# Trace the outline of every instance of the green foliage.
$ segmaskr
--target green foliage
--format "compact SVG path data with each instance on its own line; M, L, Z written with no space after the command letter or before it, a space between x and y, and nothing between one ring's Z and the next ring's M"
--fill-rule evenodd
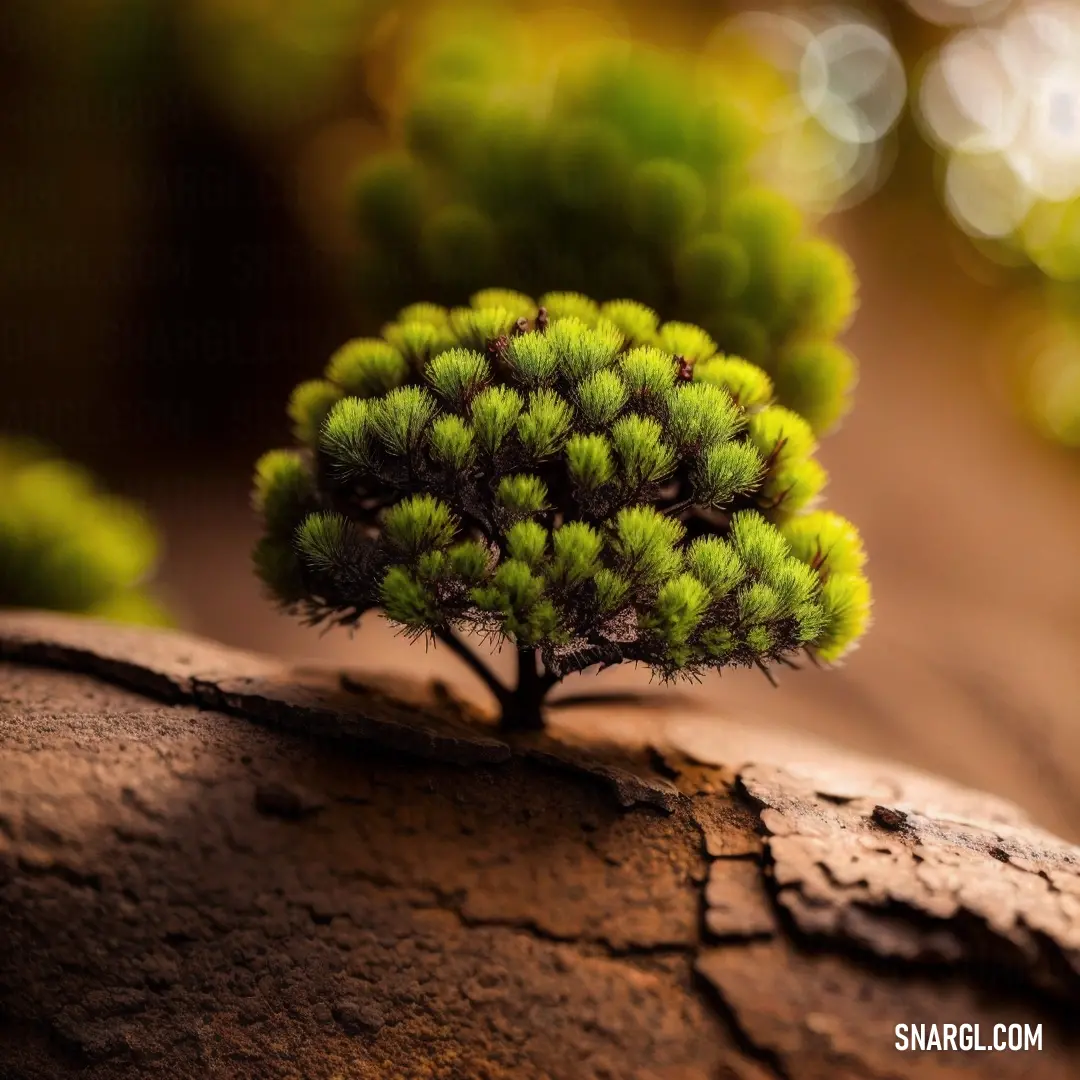
M314 447L318 440L319 433L328 414L334 405L342 398L343 389L328 380L311 380L299 384L293 392L288 405L288 415L293 424L293 434L297 442L309 447Z
M439 615L436 601L428 587L402 566L394 566L387 571L380 588L381 602L388 618L409 630L420 633L439 620Z
M627 200L628 219L632 229L644 238L660 243L677 242L692 233L702 221L707 207L707 193L703 181L691 166L669 159L652 159L639 164L630 175Z
M705 586L692 575L684 573L670 579L659 588L656 599L649 610L639 620L639 625L645 632L654 636L664 647L666 660L677 667L683 667L691 658L694 652L688 646L692 634L699 628L710 603L710 595Z
M455 343L456 339L451 332L447 321L437 322L428 321L422 316L408 319L384 327L383 332L387 341L400 352L412 368L421 367L432 357L437 356Z
M724 442L704 449L693 471L692 483L696 502L703 507L720 509L731 504L736 496L749 494L758 486L765 471L761 458L756 449L748 442ZM772 504L777 502L771 492L776 476L770 475L761 490Z
M632 413L617 419L611 428L611 440L620 463L620 476L623 489L627 497L632 498L654 486L669 476L675 467L676 457L674 449L662 441L664 432L659 422L651 417Z
M750 268L747 253L734 239L721 233L706 233L689 241L676 253L674 271L677 285L691 307L702 310L718 300L729 304L743 293L749 281Z
M550 385L554 379L558 369L558 356L552 340L547 334L529 333L512 338L506 348L506 360L513 367L517 381L530 389L538 389Z
M747 576L747 568L732 544L719 537L708 536L697 538L686 550L685 561L688 571L703 584L714 600L719 600L730 594Z
M788 409L778 406L767 406L750 417L749 428L750 438L764 460L787 463L806 459L817 447L811 428L802 417Z
M858 574L865 568L866 554L861 537L853 524L834 512L821 510L798 517L785 525L784 534L795 557L826 574Z
M818 511L794 519L786 524L783 531L794 556L815 573L821 582L820 603L822 613L818 621L811 624L816 648L820 656L827 661L838 659L857 643L869 627L871 618L871 590L864 573L866 554L860 535L852 523L830 511Z
M576 410L584 425L591 428L608 428L626 405L629 393L625 380L617 372L602 369L577 383L575 398Z
M641 407L660 409L666 406L674 393L674 376L678 367L673 355L655 347L637 347L624 354L620 362L619 374L628 392Z
M598 318L605 319L614 325L622 334L626 343L632 346L640 346L653 341L657 334L659 320L656 312L644 304L633 300L613 300L602 305Z
M496 497L498 504L513 516L537 514L545 508L547 500L547 492L544 483L538 477L528 474L516 474L502 478L498 485Z
M481 300L477 299L477 306L465 308L461 307L452 309L449 314L450 329L465 346L478 350L483 349L487 343L495 340L509 333L513 325L514 317L511 310L501 306L493 307L480 307ZM476 296L483 297L483 291ZM504 293L504 297L512 294Z
M532 569L536 569L543 563L548 541L548 533L537 521L525 520L515 524L506 532L506 544L508 553L511 558L524 563Z
M298 552L306 565L319 575L331 575L341 570L347 570L347 555L350 527L348 519L340 514L319 511L310 515L297 527L296 542Z
M714 356L695 364L695 379L706 382L724 389L736 404L747 410L755 410L767 404L773 397L773 384L768 375L755 365L737 357L723 356Z
M386 341L379 339L357 339L342 346L331 359L326 370L326 379L339 386L345 393L361 398L376 397L404 383L408 376L408 366L401 352Z
M452 414L442 416L434 423L431 433L431 451L433 458L453 473L460 473L470 465L475 455L474 436L473 430L467 422L460 417Z
M632 301L602 307L577 294L544 297L566 314L555 318L545 304L502 290L484 290L467 310L413 305L387 327L432 327L444 336L442 351L426 357L365 341L357 363L335 357L319 390L294 394L290 415L304 396L331 404L317 434L297 423L298 449L270 451L257 465L253 500L266 532L255 554L258 574L281 603L313 620L353 623L374 607L413 635L471 629L508 640L521 651L537 650L553 678L601 661L641 661L666 678L732 665L768 666L805 647L836 660L862 636L870 614L862 544L853 525L828 511L803 512L825 483L812 428L800 415L771 401L769 376L747 361L718 354L709 336L693 324L660 322L653 311ZM370 394L375 370L397 372L380 394Z
M265 523L269 533L276 537L288 537L314 506L315 486L300 452L284 450L272 450L263 455L256 464L253 495L253 507Z
M849 325L857 306L854 267L846 253L826 241L816 239L806 241L796 246L785 268L785 293L792 308L800 312L800 321L805 330L828 337L840 333Z
M595 325L600 317L600 306L591 298L579 293L571 292L548 292L540 297L539 304L544 307L551 319L556 320L575 318L587 325Z
M457 525L448 506L431 495L412 495L387 510L383 522L384 533L387 543L403 558L411 561L434 549L443 549L449 547L457 533Z
M663 327L659 335L659 343L665 351L691 362L698 362L707 359L716 353L717 346L706 332L696 325L679 322L668 322Z
M849 400L849 391L855 385L856 369L854 358L842 347L827 341L797 341L788 346L780 355L775 372L775 385L778 396L795 411L799 413L818 431L825 430L835 425L846 410Z
M253 551L253 562L256 575L274 597L287 606L302 603L306 594L306 587L299 559L291 538L279 539L267 534L258 541Z
M415 230L422 211L424 199L424 174L418 164L405 155L388 155L356 177L352 193L357 222L361 229L389 244L415 240Z
M827 482L827 473L814 456L817 446L811 427L801 416L781 406L766 406L749 418L749 438L764 462L766 471L761 490L760 506L770 510L777 520L785 520L807 508L817 499Z
M615 517L611 546L615 567L626 580L641 583L647 587L655 587L676 572L681 562L681 555L678 545L685 535L685 526L677 519L664 516L653 506L634 506L621 509Z
M25 607L74 612L129 623L168 624L168 614L144 588L158 557L158 538L144 513L130 502L101 491L89 474L79 467L26 444L0 441L0 607Z
M478 310L502 309L511 312L522 311L525 318L534 318L537 312L537 304L532 298L522 293L511 290L495 288L481 289L472 297L472 307Z
M517 424L517 432L523 448L532 460L540 461L549 457L561 449L572 422L573 412L572 407L551 390L542 390L531 394L527 411L520 415Z
M616 327L608 323L599 323L594 329L574 316L553 321L545 336L550 336L552 347L560 356L560 367L565 378L575 381L579 381L609 366L623 345L623 338Z
M237 126L248 135L282 138L289 131L305 130L339 100L342 80L371 59L368 55L378 21L392 6L383 0L279 0L270 6L260 3L189 3L175 9L152 0L125 0L121 3L100 4L91 9L99 23L96 34L89 35L99 51L104 41L111 52L121 48L146 50L139 58L160 79L171 63L179 66L185 96L193 96L214 110L218 122ZM145 108L143 85L122 96ZM386 187L393 191L398 186L387 181Z
M852 262L835 245L813 236L794 205L756 183L752 158L761 135L754 130L745 87L734 83L704 91L669 53L618 42L598 42L561 57L559 43L487 15L472 21L475 29L434 33L418 57L415 78L401 89L403 120L396 147L367 161L353 187L361 262L369 268L364 302L382 316L416 290L452 305L493 279L509 287L485 292L476 307L519 311L529 320L537 313L519 297L536 295L552 320L575 318L592 328L610 320L630 346L655 346L694 362L716 353L747 357L774 378L776 400L802 414L819 433L835 424L846 411L855 381L854 361L833 340L847 327L857 304ZM546 355L523 343L513 363L532 373L525 387L541 386ZM559 60L554 92L537 97L528 72ZM662 338L652 308L694 326L690 332L671 322ZM767 378L757 392L753 407L774 395ZM479 336L457 332L461 345L479 350ZM490 61L513 49L514 63ZM590 347L581 364L597 364ZM650 307L619 299L633 295Z
M766 575L769 568L780 563L788 552L788 545L781 533L759 514L748 512L733 516L730 529L730 540L742 563L751 571L760 575Z
M367 466L372 449L373 433L373 410L369 401L347 396L332 407L323 425L319 438L319 445L331 466L332 474L344 480L363 471Z
M420 451L426 442L430 425L437 412L437 404L426 389L412 386L396 388L377 402L376 407L371 410L371 422L381 450L385 454L407 460Z
M681 388L681 392L674 395L667 409L669 427L676 450L681 454L697 455L729 442L742 425L743 417L730 396L722 390L707 383L694 381Z
M583 585L600 570L604 544L603 538L597 529L585 522L571 521L561 526L555 531L553 540L554 556L548 576L552 583L563 588L571 588Z
M490 368L484 357L474 351L463 349L451 349L436 356L426 367L427 378L431 385L451 408L463 410L491 378Z
M595 492L614 477L614 466L610 441L605 436L598 434L575 434L567 442L567 464L569 476L577 489L584 494Z
M866 578L860 575L838 574L826 578L822 586L820 601L824 613L823 628L818 635L815 643L819 654L826 661L838 660L865 632L869 625L871 601L869 585Z
M474 585L480 582L486 577L492 561L489 550L481 543L476 541L465 541L453 546L448 553L449 569L452 574L460 578L465 585Z
M508 437L514 429L523 406L522 398L516 390L502 385L488 388L476 398L470 411L470 420L478 444L489 459L494 459Z

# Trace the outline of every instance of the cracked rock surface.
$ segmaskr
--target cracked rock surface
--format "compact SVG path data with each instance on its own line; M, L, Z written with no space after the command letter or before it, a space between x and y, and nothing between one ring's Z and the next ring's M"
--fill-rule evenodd
M231 1077L624 1080L1066 1077L1080 1076L1080 850L1032 827L1011 805L895 766L673 710L599 714L546 736L500 737L477 710L432 687L342 683L336 672L300 671L177 633L121 630L59 616L0 615L0 1078ZM996 1022L1043 1024L1042 1053L899 1053L894 1047L896 1023L979 1023L986 1043Z

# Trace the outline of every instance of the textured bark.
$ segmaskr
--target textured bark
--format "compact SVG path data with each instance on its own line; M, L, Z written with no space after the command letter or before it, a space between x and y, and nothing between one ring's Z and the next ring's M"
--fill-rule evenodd
M178 634L120 630L52 616L0 615L0 1077L623 1078L637 1080L1076 1076L1080 1050L1072 1019L1080 1002L1080 850L1030 826L1011 805L896 766L670 709L568 715L555 733L499 737L480 713L437 687L378 686L328 672L300 671ZM1042 1053L898 1053L894 1024L981 1023L985 1042L995 1022L1043 1024Z

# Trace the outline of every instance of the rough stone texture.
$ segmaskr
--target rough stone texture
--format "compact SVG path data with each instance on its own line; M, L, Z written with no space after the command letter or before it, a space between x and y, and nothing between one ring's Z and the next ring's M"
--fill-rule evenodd
M474 710L437 690L380 687L346 694L333 673L301 672L180 635L121 631L52 616L0 616L0 1078L233 1077L527 1078L633 1080L1078 1076L1078 850L1032 827L1008 804L893 766L684 714L598 716L547 736L500 739ZM986 1042L995 1022L1043 1024L1042 1053L901 1054L894 1049L894 1024L979 1022Z
M806 935L845 939L882 957L1004 969L1014 978L1074 1000L1080 996L1080 851L1028 826L981 819L974 814L954 819L910 809L870 807L872 800L844 798L837 805L776 767L752 766L742 774L743 789L760 806L779 901ZM883 816L891 822L901 817L904 825L882 825Z
M1046 1014L1029 1001L1010 997L1006 986L982 990L947 973L862 972L843 956L800 952L788 941L779 939L735 948L705 949L698 958L697 969L719 993L734 1023L752 1045L768 1048L766 1060L774 1075L807 1080L938 1080L983 1077L1005 1080L1039 1078L1075 1078L1080 1072L1080 1056L1063 1032L1071 1025L1066 1017L1055 1030L1046 1023ZM897 1052L894 1031L896 1023L927 1024L979 1024L979 1043L992 1044L995 1024L1043 1024L1043 1052Z
M349 678L347 691L339 674L322 670L300 670L272 659L225 647L187 634L162 629L150 635L135 627L105 626L92 620L75 620L44 613L6 613L0 625L0 655L37 664L59 664L69 671L87 671L166 702L184 702L236 712L281 727L344 738L370 739L385 747L444 761L504 761L511 755L507 744L484 734L476 725L464 723L477 713L446 695L438 686L394 684L392 695L385 686ZM366 704L362 711L354 707L361 700Z

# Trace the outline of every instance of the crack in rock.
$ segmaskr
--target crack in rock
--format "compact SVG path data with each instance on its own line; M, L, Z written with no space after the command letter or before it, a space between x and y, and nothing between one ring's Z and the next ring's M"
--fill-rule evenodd
M916 962L998 966L1029 981L1032 986L1074 1000L1080 996L1080 849L1037 829L971 815L929 817L911 804L892 810L884 828L874 799L825 800L797 777L777 767L754 765L742 771L741 781L747 797L757 806L768 835L766 846L778 900L801 932L812 937L860 947L877 956Z
M672 1076L852 1080L950 1077L947 1060L896 1056L890 1035L897 1018L1045 1021L1057 1041L1028 1074L1020 1057L971 1065L977 1077L1072 1077L1076 1048L1039 993L1080 1004L1080 850L1034 828L1010 805L889 764L762 748L725 721L710 721L708 739L670 738L631 748L561 743L547 736L502 739L444 689L351 680L343 692L337 672L303 671L182 635L126 631L54 616L0 615L0 659L77 670L180 707L171 711L58 710L45 689L41 730L25 719L15 724L10 788L0 791L0 934L11 925L25 966L39 962L30 940L55 944L66 985L49 991L55 1030L90 1061L115 1069L185 1054L199 1077L261 1058L266 1039L280 1028L348 1071L373 1053L452 1056L429 1076L638 1077L641 1057L658 1053ZM553 1053L577 1046L574 1071L526 1071L541 1032L558 1029ZM65 770L63 794L33 803L42 753ZM26 974L0 968L0 1014L20 997L11 987ZM201 1019L187 1032L162 1017L173 1008ZM91 1016L99 969L115 982ZM95 724L111 749L90 767ZM130 956L101 943L143 935ZM222 999L238 1002L235 1021L213 1018ZM302 732L355 743L340 754ZM220 715L258 720L273 736ZM225 1031L231 1065L214 1056ZM437 996L441 1026L431 1024L430 996ZM20 1036L32 1041L35 1021L27 1017Z
M710 866L704 894L704 924L708 935L715 939L740 940L771 936L777 932L777 923L763 880L761 867L755 862L717 859Z
M277 661L173 631L120 627L91 620L34 612L10 612L0 615L0 659L86 673L170 704L190 703L205 708L237 714L275 726L317 735L367 740L412 755L465 764L505 761L512 755L508 744L458 719L459 709L440 706L439 696L421 687L411 701L391 696L377 686L366 686L364 695L340 690L339 673L299 671Z
M171 631L136 629L48 614L15 612L0 614L0 659L55 667L89 674L169 703L188 703L311 735L370 742L389 750L456 764L497 764L522 755L541 763L597 778L609 789L621 807L649 806L670 814L680 804L681 794L670 781L644 767L634 772L547 739L540 747L523 742L520 748L486 732L484 721L439 684L413 684L395 679L391 693L376 684L349 680L350 690L342 691L339 671L294 668L266 658Z

